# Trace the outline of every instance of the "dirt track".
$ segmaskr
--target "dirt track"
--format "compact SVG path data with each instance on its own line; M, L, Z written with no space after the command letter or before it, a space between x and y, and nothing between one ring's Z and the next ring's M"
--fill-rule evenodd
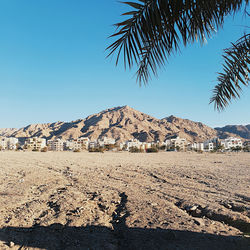
M128 249L250 249L250 241L248 236L250 232L250 153L212 154L180 153L138 154L122 153L76 153L64 152L60 153L14 152L0 152L0 249Z

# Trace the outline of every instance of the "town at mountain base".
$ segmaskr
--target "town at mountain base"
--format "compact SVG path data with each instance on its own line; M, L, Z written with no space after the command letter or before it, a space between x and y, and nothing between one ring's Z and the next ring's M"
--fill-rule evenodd
M122 142L127 140L136 139L143 142L164 141L168 138L173 136L177 136L184 138L190 142L199 142L216 137L223 138L231 136L237 137L243 139L249 139L248 137L244 137L245 133L238 134L230 133L233 132L237 133L237 130L224 130L218 128L214 129L202 123L180 118L174 116L170 116L162 119L158 119L127 106L122 106L108 109L96 114L91 115L86 118L70 122L58 122L42 124L34 124L18 129L0 129L0 136L11 137L17 138L21 141L33 137L45 138L46 140L60 138L65 140L74 139L81 137L87 137L91 140L96 140L104 136L115 139L118 142Z

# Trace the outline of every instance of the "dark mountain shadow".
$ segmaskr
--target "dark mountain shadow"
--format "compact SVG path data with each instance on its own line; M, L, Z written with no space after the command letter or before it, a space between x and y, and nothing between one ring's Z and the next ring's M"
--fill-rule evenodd
M54 224L46 227L42 226L36 226L28 228L22 227L7 227L0 229L0 240L6 242L6 245L14 244L21 247L18 249L26 248L39 248L48 250L75 249L159 249L181 249L185 250L202 249L212 250L221 249L234 250L238 249L245 250L249 250L250 242L248 238L235 237L231 236L229 237L202 233L198 233L187 231L182 231L161 229L131 228L123 228L118 230L100 226L75 227L65 226L58 224Z
M65 123L61 125L60 129L53 131L50 132L50 136L46 137L46 139L50 139L54 136L57 136L61 134L67 130L71 128L76 128L77 126L81 121L82 120L77 120L77 121ZM50 126L51 127L53 127L54 124Z

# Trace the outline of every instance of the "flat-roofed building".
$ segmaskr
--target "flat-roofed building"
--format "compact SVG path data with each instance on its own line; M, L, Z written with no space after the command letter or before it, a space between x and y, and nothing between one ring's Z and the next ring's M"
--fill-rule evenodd
M229 138L222 140L220 141L222 142L220 142L224 149L227 150L238 147L242 147L243 145L242 140L238 138L230 137Z
M90 141L89 144L89 149L97 148L99 145L97 141Z
M209 140L207 141L205 141L204 144L204 150L207 151L213 151L215 148L215 144Z
M74 141L78 144L80 144L81 149L86 150L89 148L89 143L90 141L88 137L81 137L75 140Z
M127 141L126 141L124 145L124 149L129 151L131 147L132 149L133 147L136 148L141 149L142 145L142 141L141 143L138 139L132 139Z
M2 150L15 150L17 149L18 139L13 137L4 137L0 138L0 146Z
M53 140L48 140L47 145L48 143L48 150L53 151L63 151L64 149L64 142L66 142L60 139L55 139Z
M5 137L4 137L0 139L0 149L3 150L7 149L7 142Z
M34 137L30 138L28 138L25 142L24 148L30 150L39 151L44 148L46 147L46 139L42 138Z
M198 151L204 151L204 143L196 142L188 145L188 149Z
M178 136L174 137L170 139L167 139L165 142L165 144L167 148L167 149L171 149L175 150L175 149L179 150L178 149L182 151L185 151L186 149L187 144L187 140L185 138L181 138Z
M64 150L67 150L72 151L74 147L74 141L70 140L66 140L65 142L64 140Z
M97 144L98 143L100 147L104 147L106 145L114 145L116 141L115 140L114 138L109 138L105 136L106 137L103 137L97 140Z

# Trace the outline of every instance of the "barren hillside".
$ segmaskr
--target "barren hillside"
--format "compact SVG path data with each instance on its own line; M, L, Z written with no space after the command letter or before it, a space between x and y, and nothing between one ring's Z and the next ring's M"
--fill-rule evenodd
M222 127L215 128L218 132L227 133L232 133L237 135L246 139L250 139L250 124L248 125L229 125Z
M216 137L218 134L223 137L225 133L221 131L217 132L216 130L201 123L172 116L162 119L158 119L127 106L108 109L96 114L91 115L86 118L70 122L61 122L42 124L34 124L18 129L6 129L0 130L0 135L5 136L13 136L22 139L35 136L42 137L47 139L56 138L71 139L86 136L93 140L103 136L112 137L119 141L122 141L134 138L147 142L160 140L161 142L170 136L177 135L186 138L189 142L198 141L203 141L209 138Z

